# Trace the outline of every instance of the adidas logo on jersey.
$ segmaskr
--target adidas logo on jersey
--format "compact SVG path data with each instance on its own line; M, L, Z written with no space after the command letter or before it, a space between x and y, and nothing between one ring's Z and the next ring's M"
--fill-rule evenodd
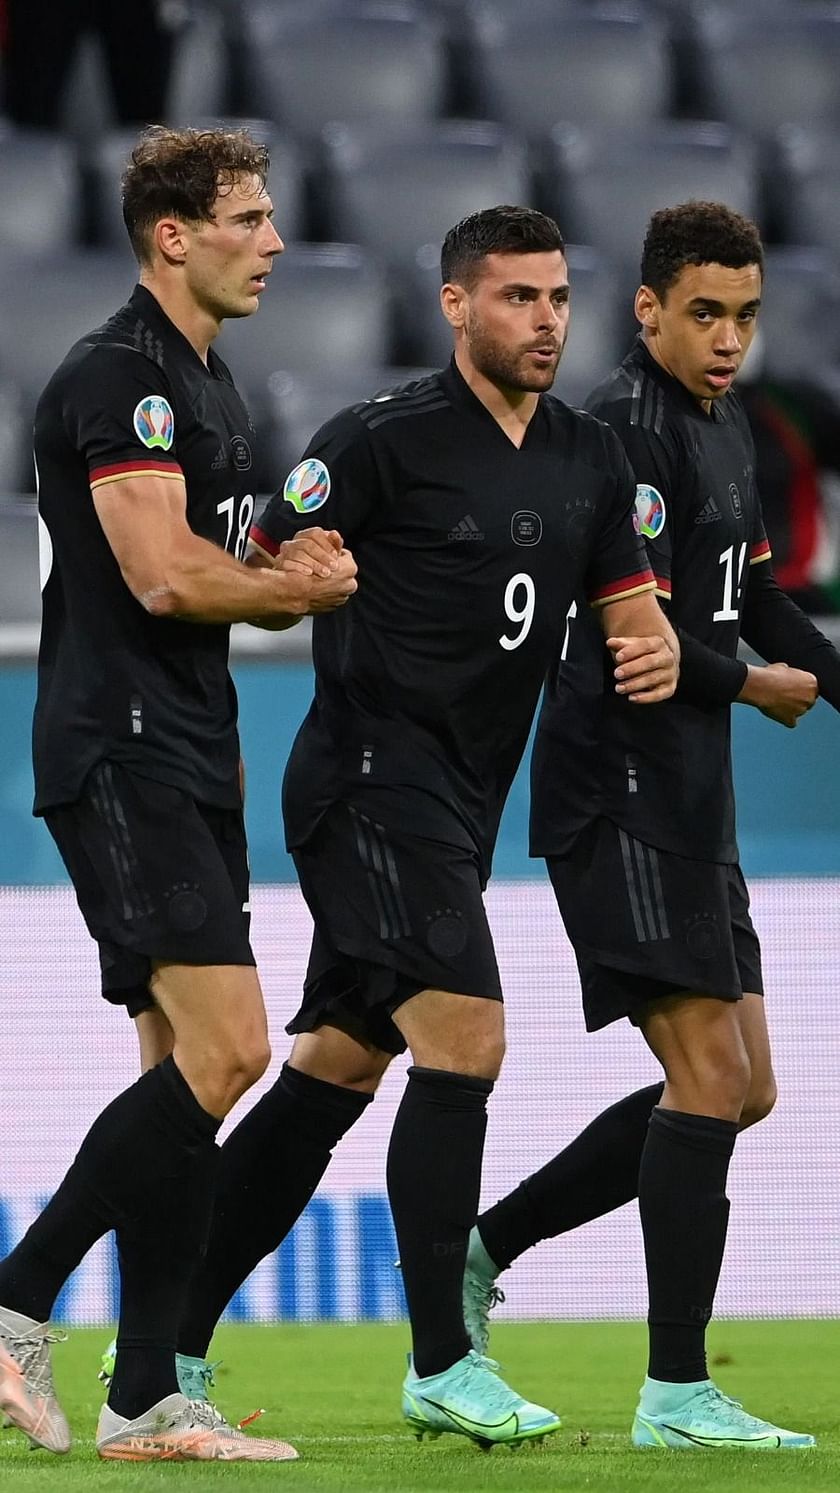
M480 541L485 539L484 531L480 531L472 516L468 515L451 529L448 536L451 541Z
M721 520L722 515L713 497L710 496L706 501L703 508L695 517L694 521L695 525L707 524Z
M217 471L226 469L229 464L228 454L221 445L211 464L211 471Z

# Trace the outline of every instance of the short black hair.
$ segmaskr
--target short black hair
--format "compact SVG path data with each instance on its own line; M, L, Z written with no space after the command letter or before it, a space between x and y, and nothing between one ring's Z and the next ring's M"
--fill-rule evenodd
M174 129L155 125L146 129L130 156L122 177L122 206L124 219L134 251L141 263L149 259L149 231L159 219L170 214L188 222L212 221L214 204L220 190L231 189L241 175L255 176L264 188L269 170L269 154L265 145L258 143L244 130L216 130Z
M641 280L663 300L685 266L716 263L735 269L756 263L763 275L764 259L761 236L755 223L722 203L692 200L654 213L648 226L641 257Z
M495 253L525 254L555 251L565 252L565 243L558 225L553 219L536 210L519 206L502 205L472 213L448 231L444 240L441 255L441 269L442 283L457 283L470 290L477 279L480 264L489 255Z

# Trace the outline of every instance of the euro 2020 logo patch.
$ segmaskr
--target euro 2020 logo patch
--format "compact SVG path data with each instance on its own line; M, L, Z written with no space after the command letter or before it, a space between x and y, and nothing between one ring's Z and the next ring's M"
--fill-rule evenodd
M162 395L149 395L142 399L136 406L133 417L133 426L140 441L149 449L170 450L174 436L174 416L171 406Z
M328 499L331 488L330 472L318 458L311 458L298 464L288 476L283 487L283 499L292 505L298 514L308 514L321 507Z
M647 539L654 540L661 534L665 526L666 517L663 497L655 488L647 484L637 484L635 502L641 535Z

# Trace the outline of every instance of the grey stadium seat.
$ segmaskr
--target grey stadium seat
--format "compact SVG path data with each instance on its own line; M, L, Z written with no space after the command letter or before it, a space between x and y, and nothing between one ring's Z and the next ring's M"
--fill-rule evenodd
M24 623L38 623L41 613L38 544L38 522L34 502L14 502L3 498L0 502L0 626Z
M325 186L325 205L332 237L363 244L399 270L411 265L421 244L441 239L451 226L473 211L505 202L529 204L531 198L530 179L524 148L499 125L467 121L425 123L395 138L377 129L337 126L327 132L328 168Z
M530 21L528 4L514 4L479 27L475 57L476 109L483 117L499 120L533 137L542 135L561 119L582 122L655 118L667 112L671 101L672 81L665 29L655 17L628 5L559 6L554 17L546 15L542 6Z
M275 474L273 486L279 486L286 474L299 460L311 437L324 423L341 409L426 376L432 370L425 368L380 367L375 368L354 365L325 370L321 373L292 374L280 369L269 379L269 405L265 446L266 456Z
M216 344L244 395L261 433L266 422L269 380L278 369L314 374L328 365L336 369L383 365L389 363L390 307L383 273L359 247L344 245L294 245L277 261L255 316L225 324ZM261 440L256 479L258 487L273 481L275 474L264 470Z
M406 121L433 117L445 111L447 81L446 58L441 27L418 6L353 0L344 4L312 6L303 14L281 6L261 30L259 44L251 49L252 97L254 110L302 136L315 136L330 121L378 120L394 129Z
M6 472L6 481L23 489L31 488L31 425L36 401L43 387L74 342L86 332L100 325L129 297L137 279L137 267L126 245L125 252L112 254L93 250L22 259L0 256L0 376L10 380L19 388L26 440L17 473Z
M36 130L18 129L0 119L0 190L5 206L0 222L0 252L7 250L27 252L41 252L45 246L57 250L77 242L80 228L80 189L76 153L73 146L58 136Z
M759 326L764 371L785 378L820 378L823 369L833 370L835 378L840 360L840 280L835 259L823 249L780 247L766 251L766 267Z
M620 338L615 280L608 263L592 249L584 246L568 245L567 256L571 288L571 313L570 334L553 391L568 403L578 405L596 384L603 379L623 353ZM439 307L440 276L438 248L429 246L419 257L415 275L415 338L411 349L419 361L436 366L443 366L450 359L453 343L452 334Z
M757 189L753 153L748 143L737 139L727 127L710 123L659 121L648 125L582 130L560 125L551 134L548 169L545 180L546 203L570 238L596 246L622 265L637 264L648 220L654 211L690 199L723 201L736 210L752 215L757 209Z
M707 86L706 94L710 116L723 119L758 136L768 136L784 123L839 125L840 117L840 4L790 4L757 16L748 4L713 7L700 14Z
M269 186L275 210L275 220L282 237L290 241L307 238L303 157L301 149L291 136L278 138L274 124L264 120L196 117L192 122L196 128L247 128L259 141L268 145L271 153L271 174ZM132 129L121 129L107 134L92 151L88 168L92 179L97 241L115 248L122 247L127 242L120 197L120 182L124 166L137 139L137 132Z
M838 135L835 130L825 128L813 130L794 125L783 127L778 135L771 168L768 172L766 184L774 221L783 240L795 244L814 244L836 253L840 238L840 159Z

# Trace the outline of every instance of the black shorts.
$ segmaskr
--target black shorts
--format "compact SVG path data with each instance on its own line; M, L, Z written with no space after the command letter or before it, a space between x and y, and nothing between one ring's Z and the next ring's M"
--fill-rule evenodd
M739 865L697 861L659 850L636 839L604 818L594 821L579 837L569 856L547 858L547 866L559 908L579 965L587 1030L596 1030L626 1015L633 1019L641 1006L650 1000L687 991L734 1001L746 993L763 994L760 947L750 916L747 888Z
M309 841L292 851L304 897L316 924L301 1008L285 1030L298 1034L330 1021L396 1055L407 1046L390 1014L419 991L431 989L502 1000L500 978L484 905L477 855L458 845L387 828L359 808L342 801L327 810Z
M138 775L108 760L90 771L78 801L49 810L43 815L73 882L80 911L99 948L103 997L112 1003L126 1006L131 1016L154 1005L148 988L153 961L198 965L255 965L250 945L249 869L242 811L199 804L183 790Z

